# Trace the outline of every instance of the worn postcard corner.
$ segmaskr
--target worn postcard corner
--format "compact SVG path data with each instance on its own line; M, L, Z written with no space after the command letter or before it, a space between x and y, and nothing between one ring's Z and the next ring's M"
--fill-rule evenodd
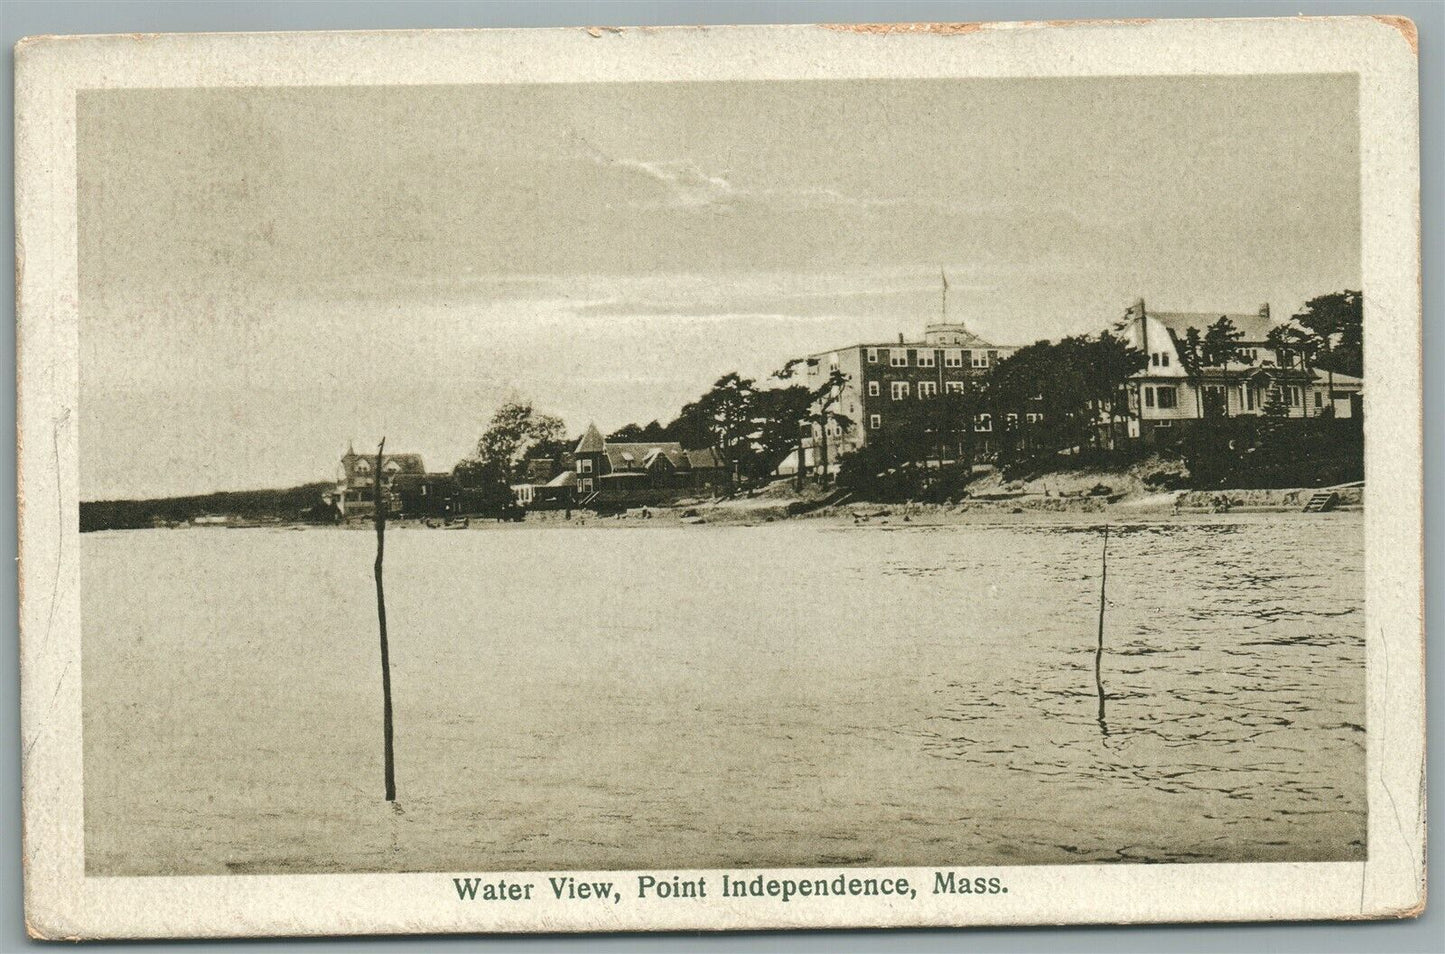
M22 727L27 931L41 939L1014 925L1411 917L1425 904L1418 92L1414 25L1399 17L1248 20L28 38L15 48Z

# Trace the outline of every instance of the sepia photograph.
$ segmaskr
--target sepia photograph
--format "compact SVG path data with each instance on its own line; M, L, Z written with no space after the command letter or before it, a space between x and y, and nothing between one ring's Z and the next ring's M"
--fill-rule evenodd
M1375 746L1378 713L1418 673L1418 610L1401 599L1387 625L1373 583L1383 549L1418 547L1418 374L1417 221L1393 218L1381 243L1368 81L1309 56L1298 69L1001 71L840 69L833 74L560 75L541 80L198 81L79 83L73 93L71 379L41 370L21 382L59 400L22 456L71 477L21 506L64 524L21 619L75 630L65 690L26 682L28 729L72 706L70 877L119 890L173 878L270 885L265 876L418 875L475 930L536 930L547 904L581 907L579 929L618 929L624 909L684 903L682 927L1005 921L1033 871L1067 879L1093 870L1213 878L1237 867L1336 871L1362 916L1405 913L1411 902L1364 903L1378 814L1413 852L1400 882L1421 891L1423 837L1371 794L1372 757L1418 763ZM558 44L622 45L619 62L777 45L842 58L859 46L908 57L971 38L778 28L710 37L573 32ZM1404 49L1397 28L1361 18L1300 34L1300 47L1358 41ZM1368 677L1387 638L1414 652L1383 691ZM161 934L228 933L171 919ZM842 911L874 902L890 913L855 921ZM1388 61L1413 84L1413 57Z

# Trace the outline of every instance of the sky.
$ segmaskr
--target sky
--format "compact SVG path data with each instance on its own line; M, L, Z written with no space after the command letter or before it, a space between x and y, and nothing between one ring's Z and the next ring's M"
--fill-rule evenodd
M1016 344L1108 327L1139 296L1157 310L1294 312L1309 297L1360 285L1359 159L1355 76L1316 76L916 80L203 89L86 91L78 99L82 499L97 500L285 486L332 477L347 445L422 453L430 470L447 470L471 449L498 404L520 398L563 418L571 432L669 418L727 371L763 378L790 358L851 343L916 337L940 312L940 270L949 275L949 315L995 343Z

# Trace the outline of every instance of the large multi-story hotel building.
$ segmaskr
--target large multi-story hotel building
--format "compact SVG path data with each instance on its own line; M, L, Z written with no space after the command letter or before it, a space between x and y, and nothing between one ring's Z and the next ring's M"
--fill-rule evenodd
M909 342L900 334L898 342L851 345L807 356L805 384L816 389L837 369L845 379L830 410L848 420L849 424L829 423L825 442L822 424L815 423L804 443L805 467L815 467L825 443L828 465L831 469L843 455L859 449L901 427L919 402L953 391L965 391L971 379L986 375L997 362L1017 350L1017 346L996 345L974 334L962 322L927 324L922 341ZM972 426L985 442L996 426L987 413L976 416ZM791 458L781 469L785 471L797 465Z

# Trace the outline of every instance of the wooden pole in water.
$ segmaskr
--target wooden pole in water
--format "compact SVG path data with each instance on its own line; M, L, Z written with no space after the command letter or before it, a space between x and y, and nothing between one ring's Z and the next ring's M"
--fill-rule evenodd
M1107 578L1107 550L1110 527L1106 524L1104 528L1102 558L1102 564L1099 609L1098 636L1095 665L1096 688L1098 696L1098 722L1107 736L1107 727L1105 721L1105 694L1101 674L1102 653L1104 646L1104 626Z
M394 768L393 735L393 723L387 627L383 581L384 537L387 508L382 485L385 437L378 446L374 476L374 510L377 539L377 549L374 567L379 626L383 698L384 772L385 801L394 802L396 798Z

